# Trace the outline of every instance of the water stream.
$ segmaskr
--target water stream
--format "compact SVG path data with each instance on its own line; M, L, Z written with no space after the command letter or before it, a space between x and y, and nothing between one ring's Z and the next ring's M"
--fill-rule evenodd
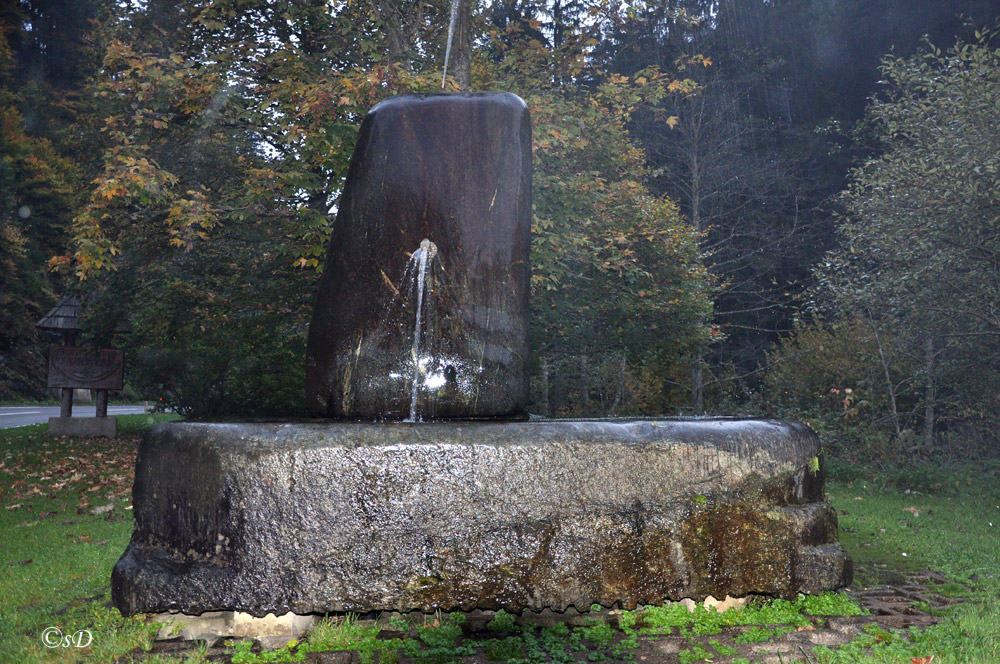
M423 329L423 315L425 293L430 297L427 286L427 271L428 263L433 260L437 253L437 246L428 239L424 239L417 250L411 255L404 273L404 284L407 275L413 273L415 285L416 312L411 350L412 372L411 399L409 417L406 421L413 422L420 421L418 410L418 398L420 382L421 364L420 346Z
M454 31L457 19L459 0L452 0L448 34L447 38L441 87L444 89L446 80L448 64L453 38Z

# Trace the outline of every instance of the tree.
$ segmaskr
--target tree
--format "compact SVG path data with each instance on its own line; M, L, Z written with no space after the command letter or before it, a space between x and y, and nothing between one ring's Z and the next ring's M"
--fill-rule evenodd
M255 411L255 404L297 403L293 387L300 384L301 359L297 357L309 316L314 270L319 270L360 120L371 105L392 94L440 90L449 3L349 3L332 7L326 2L215 2L209 6L153 0L141 6L116 6L99 34L106 51L95 85L104 151L86 206L74 221L75 250L52 261L105 293L102 321L131 314L138 329L131 342L146 382L192 416ZM583 292L590 303L562 298L549 301L543 319L571 330L567 338L599 340L588 353L613 348L632 363L671 355L670 346L640 330L648 320L676 333L678 349L701 330L689 313L705 308L696 246L668 200L650 196L641 183L642 155L628 141L625 122L633 106L665 87L665 79L606 77L587 66L583 53L594 44L568 2L561 15L541 23L530 6L523 20L508 20L502 29L468 3L468 22L479 38L459 44L459 53L470 47L468 73L471 88L511 90L526 99L535 115L537 180L535 277L536 311L548 292ZM622 293L620 310L611 305L610 292ZM462 87L461 66L447 89ZM551 336L535 339L551 350Z
M825 147L792 123L784 78L790 66L779 58L765 36L775 27L777 13L771 3L679 1L653 4L609 21L601 56L616 71L652 64L680 72L695 85L635 114L630 130L647 152L654 176L650 186L675 198L689 221L700 233L706 265L715 278L714 321L722 333L711 346L698 349L688 358L690 409L704 413L707 393L709 402L753 383L760 363L780 332L790 330L796 295L803 289L809 266L828 245L816 203L823 197L815 178L815 153Z
M963 422L994 422L1000 362L1000 282L997 278L1000 243L1000 143L995 127L1000 121L1000 33L995 30L975 31L973 41L960 41L946 53L932 46L910 58L887 57L883 62L886 93L871 103L857 139L872 141L877 154L853 171L850 187L843 193L844 214L837 227L843 248L829 254L819 272L821 283L842 311L855 311L892 324L900 337L910 340L910 353L919 360L919 374L912 376L923 387L922 412L924 445L932 445L943 420L954 428Z
M532 343L536 369L533 378L533 406L545 414L613 414L672 411L678 403L666 376L684 356L710 337L708 277L700 260L696 231L680 217L676 204L665 196L653 196L646 186L645 154L631 141L626 127L636 109L653 104L685 84L650 68L631 77L609 74L594 68L584 54L597 43L588 31L562 30L558 48L544 46L555 29L531 18L523 22L507 21L505 30L496 34L493 78L522 96L532 110L534 151L534 208L532 247Z
M539 407L549 413L567 412L592 413L596 407L590 403L592 394L602 403L597 411L606 416L623 413L636 395L626 394L626 383L636 381L643 367L653 366L662 375L715 333L706 322L710 316L709 279L700 260L697 232L683 220L675 203L668 198L651 195L640 179L645 171L642 154L628 140L624 129L629 106L638 103L647 86L655 87L662 76L650 72L632 81L613 76L589 96L589 104L557 96L527 96L533 114L536 166L534 179L536 212L533 222L533 347L539 370L536 393ZM662 413L676 407L676 396L663 387L643 401L644 409ZM575 377L575 386L568 385L569 376Z
M71 270L102 298L89 315L96 341L107 336L117 320L131 316L136 333L128 340L141 388L163 395L168 405L190 416L216 416L240 413L292 413L301 407L302 355L315 275L304 267L319 267L332 218L331 213L356 135L359 111L380 97L386 81L412 80L369 56L378 46L368 40L375 29L366 9L352 6L332 16L326 2L191 4L153 1L141 6L118 6L98 33L105 46L101 72L94 82L95 113L102 117L103 156L86 204L74 221L75 243L72 254L55 257L51 264Z
M0 398L43 397L45 366L41 338L33 325L54 302L59 283L44 267L48 256L64 249L65 229L72 214L77 166L61 153L57 144L59 124L41 121L46 102L57 103L61 94L36 73L41 64L47 64L53 73L60 71L54 61L28 56L26 14L38 10L39 3L6 3L0 4L0 274ZM33 43L40 43L43 36L36 36ZM70 93L63 87L61 95Z

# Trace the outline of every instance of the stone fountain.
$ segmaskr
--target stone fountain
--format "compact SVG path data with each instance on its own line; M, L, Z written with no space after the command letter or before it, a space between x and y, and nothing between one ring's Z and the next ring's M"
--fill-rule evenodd
M480 609L585 611L594 603L627 607L670 600L762 594L786 597L842 586L850 580L850 561L838 543L836 513L824 499L818 436L799 422L731 419L575 421L526 419L531 165L530 124L526 105L513 94L444 94L393 98L373 108L363 123L343 195L310 330L307 358L307 400L318 421L278 423L169 423L151 429L139 449L134 490L135 531L112 576L113 599L123 613L238 611L254 614Z

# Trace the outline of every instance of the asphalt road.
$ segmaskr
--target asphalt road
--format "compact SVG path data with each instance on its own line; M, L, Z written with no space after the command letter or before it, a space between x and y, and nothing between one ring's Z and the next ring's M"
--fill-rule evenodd
M46 423L50 417L59 416L60 410L59 406L16 406L12 407L0 407L0 428L9 428L41 423ZM108 416L131 414L140 414L146 411L143 406L108 406ZM95 405L74 404L72 413L74 417L95 417L96 409Z

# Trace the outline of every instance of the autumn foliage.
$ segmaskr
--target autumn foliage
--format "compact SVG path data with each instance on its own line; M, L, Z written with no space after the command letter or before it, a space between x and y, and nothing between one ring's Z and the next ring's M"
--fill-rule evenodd
M297 412L301 402L302 351L317 273L321 268L359 123L369 107L392 94L439 91L443 33L426 23L410 22L418 8L404 3L399 19L414 43L405 62L390 56L388 15L351 2L332 10L325 1L259 3L231 0L211 3L149 2L141 8L117 4L92 33L103 54L91 85L99 159L84 202L72 223L72 243L49 262L102 297L90 310L96 339L122 317L130 319L136 331L129 341L136 383L190 416ZM472 89L514 91L528 102L534 123L533 336L537 365L573 362L573 358L617 368L604 383L582 386L572 405L554 383L540 399L550 412L592 412L607 390L621 393L613 410L622 411L625 386L678 359L709 338L707 276L700 263L696 237L668 198L652 196L645 186L644 154L628 138L628 121L636 108L685 89L687 84L652 68L630 77L599 72L584 55L595 44L584 27L566 33L558 46L533 38L531 21L491 25L487 16L475 16L481 38L471 60ZM668 394L646 387L647 406L661 412L670 408Z

